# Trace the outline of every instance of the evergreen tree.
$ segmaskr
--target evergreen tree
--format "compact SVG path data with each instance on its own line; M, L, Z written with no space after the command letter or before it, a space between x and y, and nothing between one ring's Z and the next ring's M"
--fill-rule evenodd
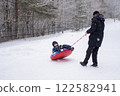
M87 19L88 15L87 17L86 5L84 0L76 0L76 13L74 17L73 16L75 30L77 31L84 28L85 26L86 28L87 23L86 25L87 21Z
M20 2L22 6L24 6L30 10L31 10L38 13L39 15L44 17L47 18L55 18L57 15L57 10L56 12L57 8L55 7L54 6L54 2L50 1L52 2L48 2L37 0L19 0L19 2Z

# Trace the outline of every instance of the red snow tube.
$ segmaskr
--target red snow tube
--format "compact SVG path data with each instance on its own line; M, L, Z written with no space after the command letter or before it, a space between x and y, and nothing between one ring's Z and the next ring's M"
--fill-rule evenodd
M68 56L72 53L72 51L68 49L64 50L53 55L51 55L51 59L54 60L60 59L64 58Z

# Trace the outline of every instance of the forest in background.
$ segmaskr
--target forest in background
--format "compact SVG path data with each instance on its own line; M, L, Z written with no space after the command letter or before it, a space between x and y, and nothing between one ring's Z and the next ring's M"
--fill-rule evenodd
M32 37L42 36L52 34L54 34L58 32L63 32L66 30L73 30L77 31L86 27L90 26L90 24L92 16L93 11L97 10L101 12L100 13L104 14L105 18L107 18L120 19L120 0L0 0L0 42L12 40L17 39Z

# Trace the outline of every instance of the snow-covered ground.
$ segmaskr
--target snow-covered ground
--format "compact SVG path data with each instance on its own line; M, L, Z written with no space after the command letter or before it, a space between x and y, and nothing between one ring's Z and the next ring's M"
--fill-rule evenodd
M89 35L85 37L81 40L75 45L75 49L71 55L65 59L54 61L51 60L50 57L52 51L52 47L51 43L55 40L59 42L59 44L69 44L71 45L84 34L87 29L84 30L79 32L74 32L68 31L63 34L60 33L58 34L47 36L34 38L30 38L21 40L17 40L3 43L0 44L0 79L3 80L84 80L82 79L89 80L119 80L120 78L120 21L118 21L114 22L114 21L110 19L111 20L106 20L106 24L104 40L98 54L99 67L97 68L90 67L90 66L93 62L90 60L87 67L83 67L78 63L83 60L85 56L86 50L88 46L88 37Z

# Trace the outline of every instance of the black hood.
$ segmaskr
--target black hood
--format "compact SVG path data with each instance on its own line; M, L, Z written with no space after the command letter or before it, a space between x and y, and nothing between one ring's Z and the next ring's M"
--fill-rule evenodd
M54 48L54 44L58 44L58 42L57 41L53 41L52 44Z
M100 21L104 22L105 21L104 16L105 15L100 14L95 17L95 18Z

